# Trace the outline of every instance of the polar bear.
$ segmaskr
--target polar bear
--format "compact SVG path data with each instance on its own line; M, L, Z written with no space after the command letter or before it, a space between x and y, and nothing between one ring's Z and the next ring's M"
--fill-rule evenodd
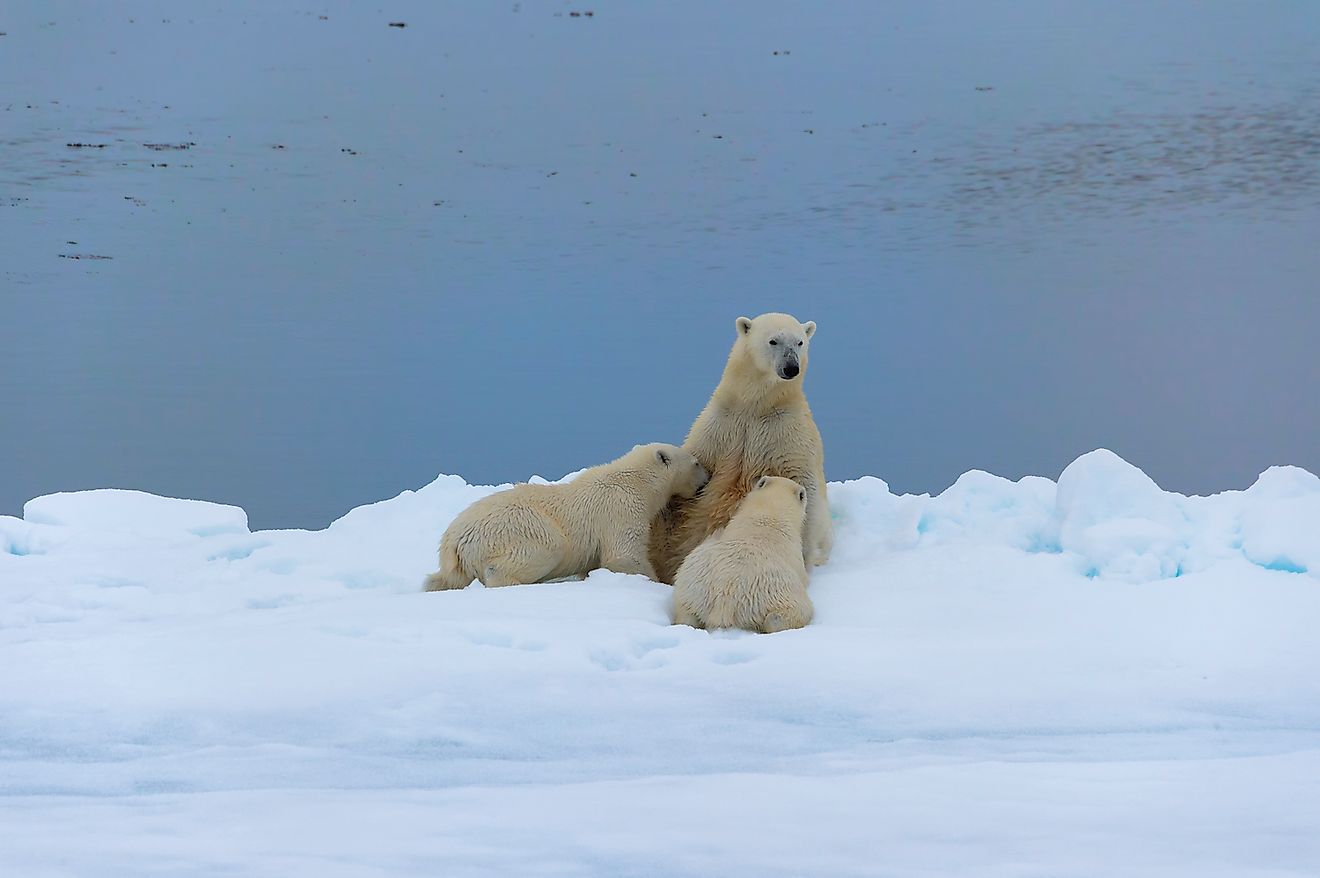
M803 538L804 560L809 567L827 562L833 541L824 470L822 441L803 392L809 345L817 325L813 322L801 323L788 314L768 313L755 318L737 317L735 340L720 383L691 428L683 445L711 472L710 482L697 498L673 500L659 516L651 531L650 558L662 582L670 582L683 559L711 533L727 524L742 498L761 476L770 475L794 479L805 489L807 499Z
M804 627L812 618L813 608L807 593L808 579L801 545L807 500L806 490L790 479L766 476L745 496L726 528L709 536L681 564L673 582L674 622L700 628L739 628L767 633Z
M427 591L464 588L476 578L489 587L540 582L583 575L599 567L622 573L639 573L655 580L655 572L647 557L648 532L655 515L674 497L693 497L710 476L693 455L676 446L658 443L637 446L615 461L586 470L566 484L548 485L522 484L479 500L460 513L445 531L439 547L440 570L426 578Z

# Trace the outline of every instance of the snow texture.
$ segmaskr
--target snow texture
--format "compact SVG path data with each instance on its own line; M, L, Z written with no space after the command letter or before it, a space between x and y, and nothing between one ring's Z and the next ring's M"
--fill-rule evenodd
M1055 481L968 472L940 496L895 496L875 477L830 485L838 541L832 561L812 574L816 619L807 629L770 636L670 626L665 585L600 571L582 582L421 594L444 525L467 504L493 490L444 475L423 489L353 510L323 531L249 531L242 509L119 490L42 496L0 523L0 869L5 875L248 874L314 875L1314 875L1320 868L1320 516L1320 478L1298 468L1270 468L1250 489L1201 498L1166 493L1138 469L1103 449L1079 458Z

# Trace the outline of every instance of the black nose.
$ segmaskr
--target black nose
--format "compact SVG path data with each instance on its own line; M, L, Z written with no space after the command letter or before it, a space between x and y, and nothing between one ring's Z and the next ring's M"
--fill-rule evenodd
M799 366L794 363L787 363L783 369L783 377L786 379L791 379L795 377L799 374Z

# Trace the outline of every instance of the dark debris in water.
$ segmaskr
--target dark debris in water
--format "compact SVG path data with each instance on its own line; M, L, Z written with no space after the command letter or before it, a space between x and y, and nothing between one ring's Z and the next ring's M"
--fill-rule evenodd
M349 148L341 148L341 153L342 153L354 156L358 155L358 152L356 150Z
M394 28L406 28L407 26L406 22L400 22L389 22L387 26Z
M188 142L184 143L144 143L143 146L154 151L169 151L186 150L196 146L196 142Z
M95 260L108 261L113 259L113 257L104 255L92 254L58 254L60 258L75 260Z
M110 144L102 143L92 143L70 142L65 145L70 148L74 148L78 149L89 148L102 149L108 147Z

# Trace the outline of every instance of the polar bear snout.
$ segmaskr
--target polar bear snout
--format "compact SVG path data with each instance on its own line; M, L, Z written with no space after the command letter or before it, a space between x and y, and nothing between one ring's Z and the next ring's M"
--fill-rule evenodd
M776 359L776 372L779 377L785 380L791 380L799 375L801 371L799 357L796 351L791 348L779 354Z

